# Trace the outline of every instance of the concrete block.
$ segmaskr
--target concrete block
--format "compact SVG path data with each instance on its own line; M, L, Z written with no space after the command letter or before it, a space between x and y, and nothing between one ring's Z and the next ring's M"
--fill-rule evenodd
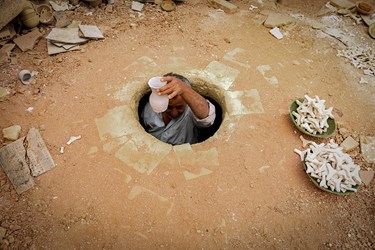
M224 12L231 14L236 12L238 9L239 8L235 5L224 0L212 0L211 3L215 8L219 8L223 10L224 10Z
M1 12L0 19L0 30L13 20L17 15L21 13L23 9L26 2L25 0L16 0L18 1L12 0L0 0L0 8Z

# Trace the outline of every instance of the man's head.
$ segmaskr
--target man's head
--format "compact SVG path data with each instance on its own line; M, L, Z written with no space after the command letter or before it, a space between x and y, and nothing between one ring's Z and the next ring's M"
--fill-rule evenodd
M184 82L185 84L191 88L191 84L189 80L183 76L172 72L168 73L162 76L169 76L177 78Z
M176 119L183 114L186 108L186 104L187 105L183 98L179 95L178 95L173 98L169 100L169 102L167 110L165 111L166 113L170 119ZM162 76L169 76L178 78L191 88L191 85L188 79L181 75L170 72Z

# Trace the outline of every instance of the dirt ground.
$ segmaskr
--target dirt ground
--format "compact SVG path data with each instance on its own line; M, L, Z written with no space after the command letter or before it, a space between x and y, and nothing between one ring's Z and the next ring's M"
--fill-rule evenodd
M357 193L343 196L320 191L308 178L294 149L302 149L301 135L290 119L288 113L289 103L299 97L317 95L333 108L338 127L347 129L346 136L338 130L333 138L340 143L349 134L358 141L360 135L375 136L375 83L359 83L364 72L336 53L346 47L341 41L312 27L306 20L315 20L327 25L336 25L350 33L352 44L374 48L374 40L370 38L364 24L356 25L353 19L332 13L316 16L327 0L310 1L284 0L277 4L272 1L230 1L241 9L232 15L214 8L206 1L193 0L178 4L175 12L163 12L157 4L146 4L140 16L129 10L130 1L116 1L112 11L105 4L93 9L83 2L80 7L66 13L73 19L99 26L105 36L104 40L89 42L77 51L48 56L46 39L42 38L32 51L22 52L17 48L12 53L18 64L1 66L0 84L12 94L0 103L0 127L5 128L15 124L21 125L23 137L31 127L39 129L56 165L53 169L35 179L35 186L21 195L17 194L4 172L0 170L0 225L5 234L0 249L290 249L375 249L375 188L373 180L368 186L362 185ZM137 122L135 101L150 77L172 71L192 77L202 78L209 65L224 65L233 75L219 102L225 101L223 123L215 135L208 140L191 146L173 148L158 141L142 131ZM282 28L284 38L277 41L262 24L269 12L299 14L294 23ZM39 73L30 85L23 85L16 77L21 69L35 70ZM242 99L243 111L235 113L229 96L244 92L254 98ZM363 160L357 147L350 154L363 169L375 169L375 165ZM45 37L53 27L40 25L39 29ZM225 78L227 74L217 74L216 78L208 77L204 80L216 85L213 79ZM70 136L83 136L70 145L65 145ZM259 70L263 64L269 66L266 72ZM0 134L3 147L9 143ZM250 11L251 4L259 8ZM25 111L32 106L33 112ZM269 79L278 79L276 84Z

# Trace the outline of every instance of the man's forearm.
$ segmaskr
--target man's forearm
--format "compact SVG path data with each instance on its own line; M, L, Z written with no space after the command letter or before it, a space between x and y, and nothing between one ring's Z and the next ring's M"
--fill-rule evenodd
M192 89L188 87L186 87L181 95L182 97L189 106L192 111L197 118L199 119L203 119L207 117L209 113L209 105L206 99Z

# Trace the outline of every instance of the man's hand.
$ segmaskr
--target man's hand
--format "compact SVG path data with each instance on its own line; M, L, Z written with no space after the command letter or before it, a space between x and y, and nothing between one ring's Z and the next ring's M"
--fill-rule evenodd
M209 113L209 105L206 99L187 85L183 81L179 79L174 77L166 76L161 79L161 81L166 81L167 83L166 85L158 89L158 95L168 95L168 98L171 99L179 95L180 95L191 109L196 117L199 119L203 119L207 117Z
M185 83L181 80L177 78L173 77L166 76L161 79L162 82L166 82L168 83L164 86L158 89L157 91L159 95L168 95L168 98L171 99L178 95L182 95L184 91L185 88L187 87Z

